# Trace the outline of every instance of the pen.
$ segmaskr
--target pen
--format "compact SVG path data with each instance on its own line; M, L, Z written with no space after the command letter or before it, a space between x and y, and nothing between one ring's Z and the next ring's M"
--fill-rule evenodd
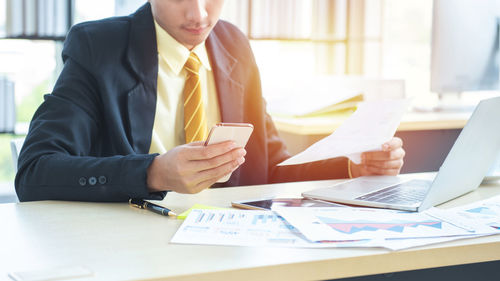
M174 212L167 208L148 202L141 199L134 199L130 198L129 201L130 205L131 205L138 208L145 209L149 210L158 214L166 216L178 216Z

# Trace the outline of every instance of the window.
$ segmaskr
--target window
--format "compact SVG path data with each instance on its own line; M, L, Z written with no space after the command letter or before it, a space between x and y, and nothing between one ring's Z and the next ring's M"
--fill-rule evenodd
M296 0L292 1L274 0L227 1L221 18L234 23L250 38L260 69L265 73L279 73L287 76L295 74L304 75L371 75L376 76L380 74L380 57L382 38L382 24L383 0ZM289 63L282 64L281 57L285 57L289 61L293 61L294 67L281 67Z
M384 0L296 0L292 1L280 0L248 0L244 1L227 1L222 17L235 24L250 38L263 83L263 93L270 104L274 100L281 100L279 96L288 94L274 90L280 86L273 85L292 80L299 82L313 76L351 76L381 78L382 70L382 61Z
M399 0L384 0L383 34L384 38L382 46L382 54L381 77L387 77L400 78L404 80L406 85L406 96L415 98L414 103L428 103L434 99L430 92L430 72L432 9L433 0L415 1L407 0L403 1Z
M48 40L0 39L0 76L6 76L15 83L16 119L17 123L16 130L21 136L28 130L28 125L35 111L43 100L43 95L51 92L62 65L61 57L62 43ZM134 11L146 1L144 0L74 0L74 23L117 15L125 15ZM0 183L13 182L15 175L11 155L10 140L15 137L20 137L7 134L0 134L0 179ZM0 38L6 37L6 0L0 0ZM6 188L6 184L0 184L0 188Z
M31 119L36 109L43 100L43 95L50 92L55 78L56 60L55 62L56 47L54 42L50 41L19 40L15 39L1 39L0 44L0 74L6 76L15 83L16 119L18 123L16 130L27 131L27 124ZM13 181L14 175L14 167L11 159L10 142L13 136L5 134L0 134L0 164L2 168L0 171L0 182Z
M222 17L239 26L247 35L250 31L251 44L263 79L286 80L282 77L301 77L313 75L333 75L338 76L353 75L378 79L403 79L406 85L406 97L417 97L417 102L427 102L431 99L429 82L430 72L430 49L432 6L433 0L416 1L408 0L303 0L288 1L270 0L247 0L245 1L227 1ZM293 22L293 29L299 30L290 36L290 29L286 26ZM263 93L267 96L277 93Z

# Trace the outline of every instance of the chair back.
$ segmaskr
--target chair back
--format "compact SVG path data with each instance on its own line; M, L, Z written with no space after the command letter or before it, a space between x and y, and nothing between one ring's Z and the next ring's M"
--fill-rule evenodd
M11 144L12 162L13 160L14 171L17 172L17 164L19 155L25 139L24 137L22 138L16 138L12 139L10 143Z

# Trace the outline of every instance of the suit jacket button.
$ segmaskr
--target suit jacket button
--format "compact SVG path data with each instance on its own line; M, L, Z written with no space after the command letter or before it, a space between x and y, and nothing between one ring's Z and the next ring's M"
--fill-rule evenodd
M107 182L107 178L104 176L99 176L98 180L101 185L103 185Z
M88 179L88 183L91 185L95 185L97 182L97 178L92 176L93 177L91 177Z
M78 181L81 186L85 186L87 182L86 178L84 177L79 178L79 181Z

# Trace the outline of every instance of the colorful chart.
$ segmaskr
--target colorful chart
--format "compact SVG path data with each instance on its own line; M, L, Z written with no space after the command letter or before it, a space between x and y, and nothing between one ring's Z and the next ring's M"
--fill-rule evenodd
M411 222L397 221L384 223L369 221L342 221L324 217L317 217L321 220L328 225L333 229L342 233L351 234L362 231L373 231L384 230L402 233L406 228L411 227L415 228L419 226L425 226L440 229L442 228L442 222L438 221L431 221Z
M475 213L487 215L491 215L495 216L497 214L489 208L487 207L478 207L476 208L475 208L467 210L466 211L471 213Z
M269 214L271 215L256 215L253 217L252 224L254 225L258 225L260 221L260 224L264 224L264 225L268 223L268 219L269 220L272 222L276 222L278 218L278 216L274 214Z

